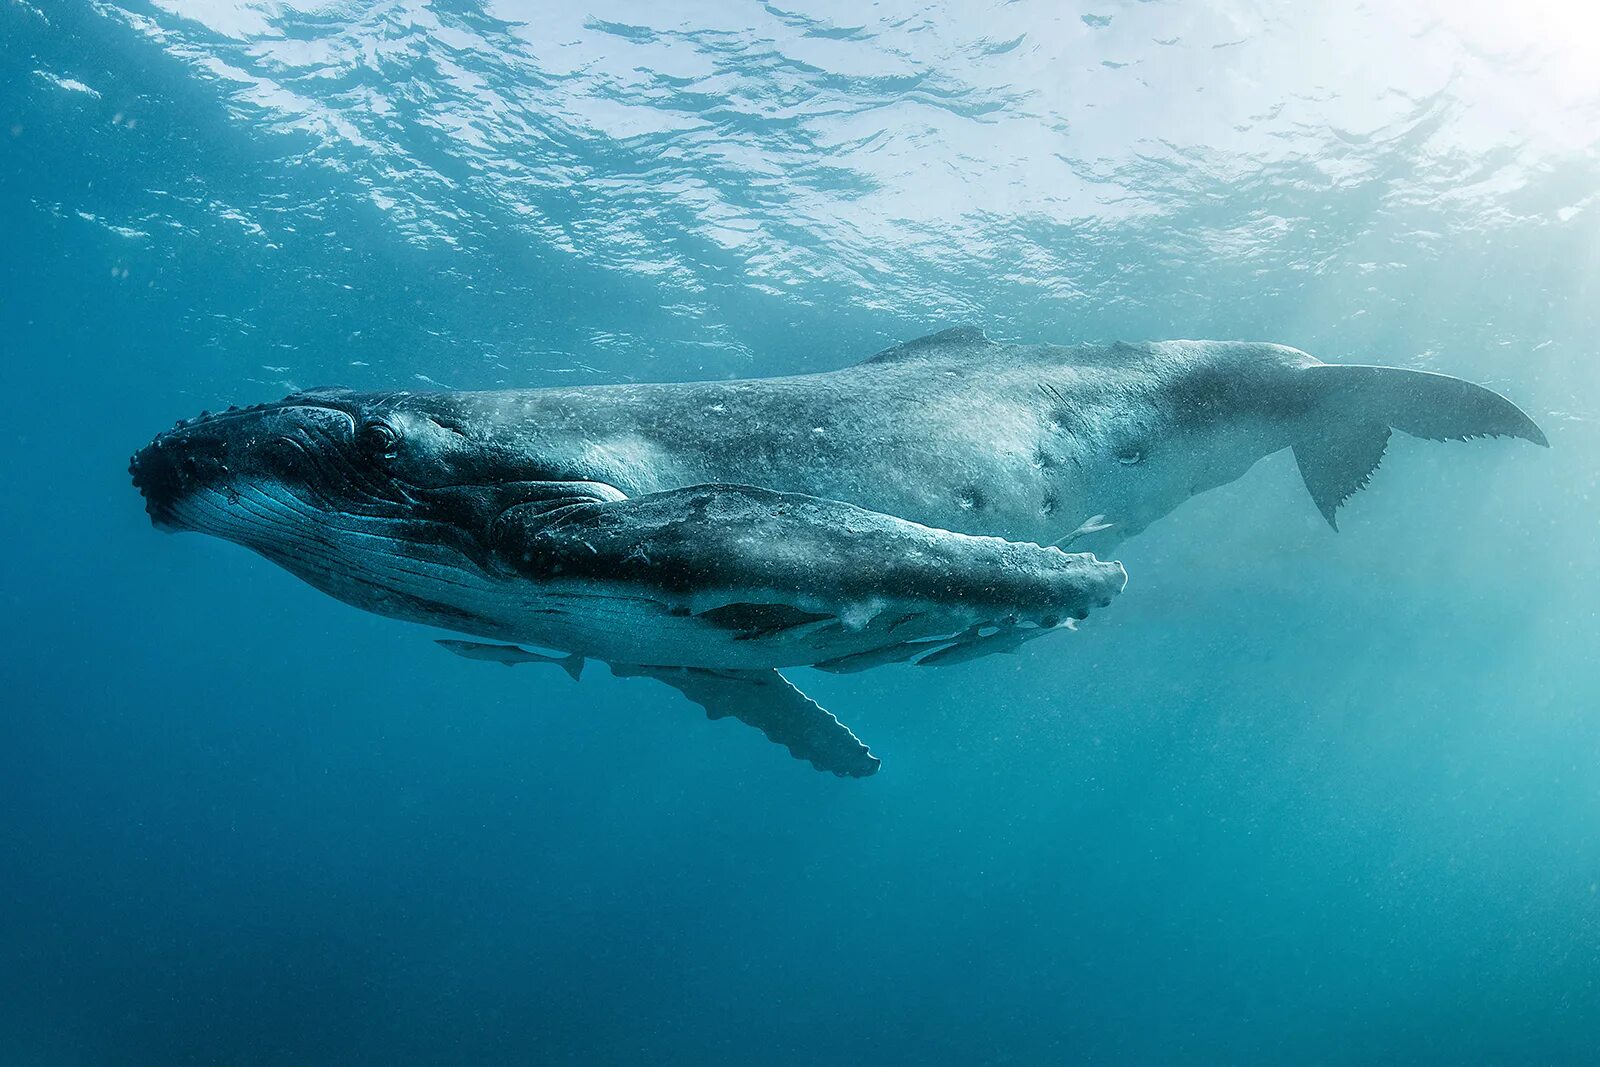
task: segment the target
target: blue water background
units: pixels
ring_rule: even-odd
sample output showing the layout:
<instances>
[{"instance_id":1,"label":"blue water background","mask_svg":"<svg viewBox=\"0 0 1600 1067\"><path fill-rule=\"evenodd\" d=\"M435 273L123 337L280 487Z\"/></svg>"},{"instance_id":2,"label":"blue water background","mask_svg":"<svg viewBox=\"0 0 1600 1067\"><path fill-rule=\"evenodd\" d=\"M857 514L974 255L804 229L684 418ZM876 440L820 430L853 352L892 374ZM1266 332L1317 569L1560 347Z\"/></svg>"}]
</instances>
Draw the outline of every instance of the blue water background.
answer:
<instances>
[{"instance_id":1,"label":"blue water background","mask_svg":"<svg viewBox=\"0 0 1600 1067\"><path fill-rule=\"evenodd\" d=\"M1588 1063L1600 1038L1600 501L1600 341L1600 26L1576 4L1286 5L1216 0L1056 4L462 0L0 0L0 1064L503 1064ZM316 385L490 387L763 375L841 367L894 342L962 322L1019 342L1205 337L1277 340L1332 360L1431 367L1501 388L1541 421L1553 444L1395 442L1372 486L1327 530L1285 453L1124 545L1129 591L1080 633L948 670L794 675L885 758L875 780L835 781L649 683L464 662L433 647L430 632L347 609L231 544L152 533L125 472L127 454L177 417Z\"/></svg>"}]
</instances>

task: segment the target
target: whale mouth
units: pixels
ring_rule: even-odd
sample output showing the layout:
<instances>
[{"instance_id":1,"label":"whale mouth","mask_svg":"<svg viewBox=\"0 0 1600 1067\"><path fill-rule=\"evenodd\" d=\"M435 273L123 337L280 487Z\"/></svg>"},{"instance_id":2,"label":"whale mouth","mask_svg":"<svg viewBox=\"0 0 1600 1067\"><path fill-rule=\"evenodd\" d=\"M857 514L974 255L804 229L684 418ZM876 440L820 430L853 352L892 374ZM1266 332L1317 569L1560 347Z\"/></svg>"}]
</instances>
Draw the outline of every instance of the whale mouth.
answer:
<instances>
[{"instance_id":1,"label":"whale mouth","mask_svg":"<svg viewBox=\"0 0 1600 1067\"><path fill-rule=\"evenodd\" d=\"M315 396L298 394L284 401L201 413L193 418L179 420L130 456L128 470L133 484L143 498L146 512L156 528L166 531L195 529L184 517L183 501L202 489L220 489L232 497L231 485L243 479L282 478L285 465L282 456L283 445L294 445L293 430L316 413L328 413L335 431L354 426L349 413L328 406Z\"/></svg>"},{"instance_id":2,"label":"whale mouth","mask_svg":"<svg viewBox=\"0 0 1600 1067\"><path fill-rule=\"evenodd\" d=\"M173 506L193 480L194 472L184 472L182 461L163 446L159 438L130 457L128 470L134 486L141 494L146 512L155 528L164 532L177 532L183 528L174 513Z\"/></svg>"},{"instance_id":3,"label":"whale mouth","mask_svg":"<svg viewBox=\"0 0 1600 1067\"><path fill-rule=\"evenodd\" d=\"M130 457L129 472L133 485L140 493L153 526L167 533L192 528L182 519L180 503L199 489L217 484L227 478L228 468L224 460L225 446L220 440L193 440L165 432Z\"/></svg>"}]
</instances>

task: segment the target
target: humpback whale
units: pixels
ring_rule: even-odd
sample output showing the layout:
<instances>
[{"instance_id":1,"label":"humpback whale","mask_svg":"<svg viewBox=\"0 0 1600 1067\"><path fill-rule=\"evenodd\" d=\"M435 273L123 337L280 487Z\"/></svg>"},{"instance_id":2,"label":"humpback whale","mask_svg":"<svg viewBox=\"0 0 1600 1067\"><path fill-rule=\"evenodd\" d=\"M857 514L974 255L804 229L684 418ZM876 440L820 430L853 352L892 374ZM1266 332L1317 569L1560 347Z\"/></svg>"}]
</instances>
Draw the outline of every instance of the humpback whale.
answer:
<instances>
[{"instance_id":1,"label":"humpback whale","mask_svg":"<svg viewBox=\"0 0 1600 1067\"><path fill-rule=\"evenodd\" d=\"M1547 444L1534 421L1499 393L1447 375L1392 367L1325 364L1296 349L1262 343L1187 341L1056 346L999 344L959 327L898 345L845 370L767 379L472 392L308 390L275 402L184 420L133 455L129 470L157 527L211 533L253 549L331 595L366 610L483 639L440 641L456 654L509 665L551 661L577 679L587 659L672 684L714 717L738 717L820 769L858 778L875 772L879 760L846 728L777 673L802 664L843 673L901 661L932 667L1014 650L1037 637L1068 629L1122 591L1122 566L1097 558L1195 494L1236 479L1262 457L1290 447L1314 504L1335 529L1338 509L1373 476L1394 430L1432 440L1508 435Z\"/></svg>"}]
</instances>

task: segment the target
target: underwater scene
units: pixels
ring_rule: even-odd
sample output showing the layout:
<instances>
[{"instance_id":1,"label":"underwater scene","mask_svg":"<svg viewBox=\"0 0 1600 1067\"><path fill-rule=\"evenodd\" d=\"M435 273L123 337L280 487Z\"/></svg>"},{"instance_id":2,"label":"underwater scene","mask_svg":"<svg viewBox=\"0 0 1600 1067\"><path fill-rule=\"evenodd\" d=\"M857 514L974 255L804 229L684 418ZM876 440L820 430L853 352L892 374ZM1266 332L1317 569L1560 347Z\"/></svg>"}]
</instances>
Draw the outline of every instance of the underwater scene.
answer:
<instances>
[{"instance_id":1,"label":"underwater scene","mask_svg":"<svg viewBox=\"0 0 1600 1067\"><path fill-rule=\"evenodd\" d=\"M0 1065L1591 1064L1600 1057L1600 8L1574 0L1284 4L1263 0L877 0L0 0L0 646Z\"/></svg>"}]
</instances>

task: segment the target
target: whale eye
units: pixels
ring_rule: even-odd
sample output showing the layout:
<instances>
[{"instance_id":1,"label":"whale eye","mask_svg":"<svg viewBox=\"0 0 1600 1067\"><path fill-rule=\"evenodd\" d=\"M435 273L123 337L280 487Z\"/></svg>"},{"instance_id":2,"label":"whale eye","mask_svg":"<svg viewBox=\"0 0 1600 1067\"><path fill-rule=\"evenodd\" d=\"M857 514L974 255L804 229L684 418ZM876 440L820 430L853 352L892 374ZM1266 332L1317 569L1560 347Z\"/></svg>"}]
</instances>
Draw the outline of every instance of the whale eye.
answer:
<instances>
[{"instance_id":1,"label":"whale eye","mask_svg":"<svg viewBox=\"0 0 1600 1067\"><path fill-rule=\"evenodd\" d=\"M1143 463L1146 457L1144 449L1137 444L1123 447L1116 455L1117 461L1124 466L1134 466Z\"/></svg>"},{"instance_id":2,"label":"whale eye","mask_svg":"<svg viewBox=\"0 0 1600 1067\"><path fill-rule=\"evenodd\" d=\"M355 439L356 445L361 452L372 459L383 459L392 458L398 450L401 435L386 422L374 419L363 423L357 432Z\"/></svg>"}]
</instances>

